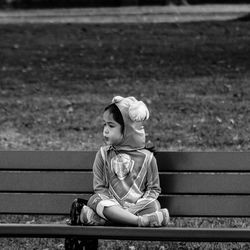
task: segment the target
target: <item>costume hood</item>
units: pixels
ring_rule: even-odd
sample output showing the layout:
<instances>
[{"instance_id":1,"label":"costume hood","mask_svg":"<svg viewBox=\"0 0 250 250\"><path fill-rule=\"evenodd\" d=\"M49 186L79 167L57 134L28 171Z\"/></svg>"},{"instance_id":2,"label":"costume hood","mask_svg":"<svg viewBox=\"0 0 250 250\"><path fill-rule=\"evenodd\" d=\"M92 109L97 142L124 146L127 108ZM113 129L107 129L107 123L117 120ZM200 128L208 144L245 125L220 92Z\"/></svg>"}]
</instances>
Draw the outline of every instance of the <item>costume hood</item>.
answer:
<instances>
[{"instance_id":1,"label":"costume hood","mask_svg":"<svg viewBox=\"0 0 250 250\"><path fill-rule=\"evenodd\" d=\"M116 149L125 150L131 150L140 149L145 147L145 133L144 129L143 122L149 118L149 112L147 106L141 101L136 100L134 97L130 97L124 98L120 96L113 97L112 103L115 103L119 109L123 117L124 123L124 134L122 142L116 146Z\"/></svg>"}]
</instances>

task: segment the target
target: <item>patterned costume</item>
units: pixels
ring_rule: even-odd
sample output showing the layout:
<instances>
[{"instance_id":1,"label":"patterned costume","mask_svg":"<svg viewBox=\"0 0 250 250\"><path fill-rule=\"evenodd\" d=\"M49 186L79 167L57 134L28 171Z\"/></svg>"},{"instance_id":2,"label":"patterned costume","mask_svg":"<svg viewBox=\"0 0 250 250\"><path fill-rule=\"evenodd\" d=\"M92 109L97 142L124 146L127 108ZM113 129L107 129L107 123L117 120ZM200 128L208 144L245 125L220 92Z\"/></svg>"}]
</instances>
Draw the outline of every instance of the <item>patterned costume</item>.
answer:
<instances>
[{"instance_id":1,"label":"patterned costume","mask_svg":"<svg viewBox=\"0 0 250 250\"><path fill-rule=\"evenodd\" d=\"M89 199L88 204L98 215L105 219L103 212L104 208L115 205L120 206L134 214L139 215L147 214L160 210L160 205L157 199L161 191L160 187L158 171L156 160L152 153L145 148L145 133L142 122L150 116L144 102L139 102L133 97L124 98L120 97L116 97L112 100L117 106L121 112L124 122L124 133L122 142L118 145L114 146L104 146L97 152L93 167L93 171L94 177L93 182L93 186L95 194Z\"/></svg>"}]
</instances>

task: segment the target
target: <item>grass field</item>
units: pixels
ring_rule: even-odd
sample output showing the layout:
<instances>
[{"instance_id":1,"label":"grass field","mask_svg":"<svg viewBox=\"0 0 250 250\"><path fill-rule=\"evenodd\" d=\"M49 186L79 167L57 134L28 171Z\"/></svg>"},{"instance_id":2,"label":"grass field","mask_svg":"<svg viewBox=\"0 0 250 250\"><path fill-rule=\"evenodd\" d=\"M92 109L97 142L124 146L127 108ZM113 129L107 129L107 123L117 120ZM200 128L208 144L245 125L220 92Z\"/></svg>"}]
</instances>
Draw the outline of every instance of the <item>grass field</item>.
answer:
<instances>
[{"instance_id":1,"label":"grass field","mask_svg":"<svg viewBox=\"0 0 250 250\"><path fill-rule=\"evenodd\" d=\"M5 24L0 26L0 150L97 150L102 143L102 110L110 101L114 95L133 95L146 102L151 112L151 120L145 125L148 135L147 139L153 142L158 150L176 151L247 151L250 147L249 131L250 111L250 57L250 22L228 21L221 22L138 24ZM100 241L100 249L155 249L237 249L250 249L250 244L204 243L157 243L140 242ZM222 226L249 227L250 223L249 219L191 218L177 218L173 220L175 226L205 226L218 227ZM62 240L34 240L0 239L0 249L63 249ZM63 222L65 218L56 218L52 220L48 218L24 216L20 217L0 215L1 222L10 221L19 221L24 222L49 220Z\"/></svg>"}]
</instances>

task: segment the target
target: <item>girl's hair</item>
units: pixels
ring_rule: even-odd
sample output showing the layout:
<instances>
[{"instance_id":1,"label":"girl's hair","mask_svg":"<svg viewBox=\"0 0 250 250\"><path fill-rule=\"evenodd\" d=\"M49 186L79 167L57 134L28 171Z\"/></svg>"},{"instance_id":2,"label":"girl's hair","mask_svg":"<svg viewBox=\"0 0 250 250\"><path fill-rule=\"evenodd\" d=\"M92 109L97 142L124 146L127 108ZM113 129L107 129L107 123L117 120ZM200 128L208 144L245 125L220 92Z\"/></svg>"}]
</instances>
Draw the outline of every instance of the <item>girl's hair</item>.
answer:
<instances>
[{"instance_id":1,"label":"girl's hair","mask_svg":"<svg viewBox=\"0 0 250 250\"><path fill-rule=\"evenodd\" d=\"M104 111L108 111L113 115L113 119L118 123L121 125L121 130L122 134L124 133L124 129L125 127L123 118L121 112L115 103L113 103L111 104L106 107L105 107Z\"/></svg>"}]
</instances>

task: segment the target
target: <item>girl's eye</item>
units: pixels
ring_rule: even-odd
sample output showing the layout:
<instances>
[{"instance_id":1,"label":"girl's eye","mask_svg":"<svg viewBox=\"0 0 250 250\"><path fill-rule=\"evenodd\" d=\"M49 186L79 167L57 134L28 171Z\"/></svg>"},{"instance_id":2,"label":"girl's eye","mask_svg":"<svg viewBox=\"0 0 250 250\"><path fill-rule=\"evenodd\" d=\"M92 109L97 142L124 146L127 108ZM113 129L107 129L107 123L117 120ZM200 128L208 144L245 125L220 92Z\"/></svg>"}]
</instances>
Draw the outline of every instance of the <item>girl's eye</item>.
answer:
<instances>
[{"instance_id":1,"label":"girl's eye","mask_svg":"<svg viewBox=\"0 0 250 250\"><path fill-rule=\"evenodd\" d=\"M115 124L111 123L103 123L103 127L115 128L117 126Z\"/></svg>"},{"instance_id":2,"label":"girl's eye","mask_svg":"<svg viewBox=\"0 0 250 250\"><path fill-rule=\"evenodd\" d=\"M111 124L103 124L103 127L106 127L107 126L111 128L114 128L115 126Z\"/></svg>"}]
</instances>

